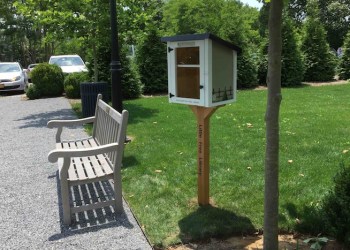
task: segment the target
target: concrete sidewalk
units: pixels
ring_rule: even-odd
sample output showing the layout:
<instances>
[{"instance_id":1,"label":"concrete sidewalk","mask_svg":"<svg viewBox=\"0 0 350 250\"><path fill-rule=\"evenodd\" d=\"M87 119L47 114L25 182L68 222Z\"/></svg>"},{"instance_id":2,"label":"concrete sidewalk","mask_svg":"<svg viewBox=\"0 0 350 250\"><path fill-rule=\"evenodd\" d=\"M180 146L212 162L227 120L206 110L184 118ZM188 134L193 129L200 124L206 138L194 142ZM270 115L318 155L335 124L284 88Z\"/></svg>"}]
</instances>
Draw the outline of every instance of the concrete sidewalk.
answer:
<instances>
[{"instance_id":1,"label":"concrete sidewalk","mask_svg":"<svg viewBox=\"0 0 350 250\"><path fill-rule=\"evenodd\" d=\"M25 100L22 95L4 96L0 95L1 118L0 125L0 249L139 249L152 249L126 203L124 202L125 215L115 216L111 208L104 209L86 214L80 213L78 222L74 223L71 227L67 227L62 224L62 214L61 202L58 194L57 165L48 162L47 155L50 150L54 149L55 143L55 131L46 127L47 121L53 119L77 119L67 99L62 97L42 99L30 101ZM85 136L83 128L79 127L64 131L62 138L66 139Z\"/></svg>"}]
</instances>

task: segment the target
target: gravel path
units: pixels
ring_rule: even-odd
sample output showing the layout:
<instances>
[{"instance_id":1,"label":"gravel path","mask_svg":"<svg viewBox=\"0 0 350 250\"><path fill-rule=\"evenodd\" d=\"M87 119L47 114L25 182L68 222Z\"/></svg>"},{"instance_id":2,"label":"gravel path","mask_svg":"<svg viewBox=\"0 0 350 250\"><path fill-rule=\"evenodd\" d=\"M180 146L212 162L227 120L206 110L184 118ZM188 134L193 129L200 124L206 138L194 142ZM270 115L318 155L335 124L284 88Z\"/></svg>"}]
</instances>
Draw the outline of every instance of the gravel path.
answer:
<instances>
[{"instance_id":1,"label":"gravel path","mask_svg":"<svg viewBox=\"0 0 350 250\"><path fill-rule=\"evenodd\" d=\"M55 130L46 128L47 121L53 119L72 119L76 118L66 98L52 98L27 101L20 95L0 96L1 115L0 127L0 249L7 249L143 249L152 249L125 202L124 203L125 214L115 217L111 208L87 214L80 213L78 221L71 227L62 226L62 209L57 187L57 164L48 163L47 156L48 152L54 148ZM85 136L84 130L80 127L68 130L63 133L63 139Z\"/></svg>"}]
</instances>

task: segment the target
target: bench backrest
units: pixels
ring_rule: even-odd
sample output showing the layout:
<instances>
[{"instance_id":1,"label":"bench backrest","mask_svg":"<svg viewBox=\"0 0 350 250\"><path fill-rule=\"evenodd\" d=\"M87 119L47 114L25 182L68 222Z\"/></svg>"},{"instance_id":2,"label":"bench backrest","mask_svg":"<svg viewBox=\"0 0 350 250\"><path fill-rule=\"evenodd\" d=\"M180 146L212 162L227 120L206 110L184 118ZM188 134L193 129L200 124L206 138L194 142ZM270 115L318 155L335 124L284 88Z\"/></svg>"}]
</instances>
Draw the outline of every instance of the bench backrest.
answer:
<instances>
[{"instance_id":1,"label":"bench backrest","mask_svg":"<svg viewBox=\"0 0 350 250\"><path fill-rule=\"evenodd\" d=\"M128 111L123 110L121 114L114 109L102 100L102 96L100 93L97 98L95 116L95 121L93 127L93 131L92 135L99 144L99 145L103 145L116 142L119 144L118 150L117 152L107 153L109 159L113 167L120 167L121 164L126 136L126 132L128 120Z\"/></svg>"}]
</instances>

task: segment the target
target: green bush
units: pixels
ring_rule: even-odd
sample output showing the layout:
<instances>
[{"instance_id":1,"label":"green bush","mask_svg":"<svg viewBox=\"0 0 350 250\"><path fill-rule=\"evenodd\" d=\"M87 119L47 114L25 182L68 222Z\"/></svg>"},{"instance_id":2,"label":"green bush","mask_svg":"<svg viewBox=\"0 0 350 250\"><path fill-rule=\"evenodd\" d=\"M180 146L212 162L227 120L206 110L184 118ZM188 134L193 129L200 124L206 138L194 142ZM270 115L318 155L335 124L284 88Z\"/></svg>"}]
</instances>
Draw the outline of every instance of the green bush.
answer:
<instances>
[{"instance_id":1,"label":"green bush","mask_svg":"<svg viewBox=\"0 0 350 250\"><path fill-rule=\"evenodd\" d=\"M340 60L339 73L339 79L345 79L343 80L350 79L350 31L349 31L345 39L345 40L343 48L343 54Z\"/></svg>"},{"instance_id":2,"label":"green bush","mask_svg":"<svg viewBox=\"0 0 350 250\"><path fill-rule=\"evenodd\" d=\"M318 17L319 12L317 8L317 2L315 6L315 1L310 1L308 4L308 10L310 14L304 25L304 37L302 43L302 49L304 56L305 68L304 81L329 81L334 79L335 73L335 69L336 65L335 56L331 51L326 39L326 32L323 26Z\"/></svg>"},{"instance_id":3,"label":"green bush","mask_svg":"<svg viewBox=\"0 0 350 250\"><path fill-rule=\"evenodd\" d=\"M290 86L294 86L301 85L304 75L304 67L302 59L302 55L297 43L296 35L293 27L295 26L290 18L285 17L283 20L282 29L282 57L281 80L281 85L286 87Z\"/></svg>"},{"instance_id":4,"label":"green bush","mask_svg":"<svg viewBox=\"0 0 350 250\"><path fill-rule=\"evenodd\" d=\"M334 189L325 197L323 206L325 219L328 231L329 234L335 237L349 247L350 247L350 167L345 167L344 164L341 164L341 168L334 178Z\"/></svg>"},{"instance_id":5,"label":"green bush","mask_svg":"<svg viewBox=\"0 0 350 250\"><path fill-rule=\"evenodd\" d=\"M73 73L66 76L64 80L64 90L68 98L80 98L80 83L83 82L89 81L89 78L87 73L83 72L75 73Z\"/></svg>"},{"instance_id":6,"label":"green bush","mask_svg":"<svg viewBox=\"0 0 350 250\"><path fill-rule=\"evenodd\" d=\"M261 57L259 61L258 68L258 81L259 85L267 85L267 80L268 62L268 56L266 55L261 56Z\"/></svg>"},{"instance_id":7,"label":"green bush","mask_svg":"<svg viewBox=\"0 0 350 250\"><path fill-rule=\"evenodd\" d=\"M126 52L127 51L123 50L121 51L122 73L121 79L122 85L122 93L123 99L132 99L140 97L140 96L142 92L142 87L139 76L138 74L136 65L133 58L129 58L126 56Z\"/></svg>"},{"instance_id":8,"label":"green bush","mask_svg":"<svg viewBox=\"0 0 350 250\"><path fill-rule=\"evenodd\" d=\"M121 74L122 89L122 93L123 99L129 99L136 98L140 96L142 91L142 87L140 81L136 68L134 65L133 59L127 58L127 48L123 47L120 52ZM96 48L96 54L98 65L97 69L98 71L98 82L105 82L109 83L109 89L111 89L111 73L110 69L111 57L111 53L110 46L102 45L99 44ZM89 69L90 77L94 75L95 68L92 62L88 67ZM93 63L95 61L91 58L90 58ZM108 98L110 100L110 92Z\"/></svg>"},{"instance_id":9,"label":"green bush","mask_svg":"<svg viewBox=\"0 0 350 250\"><path fill-rule=\"evenodd\" d=\"M284 17L282 27L282 52L281 57L282 61L281 70L281 86L285 87L296 86L301 85L303 79L304 73L304 66L301 52L298 46L295 32L293 28L293 24L289 17ZM258 74L259 84L266 85L266 80L268 68L268 43L266 42L262 49L262 55L259 61L258 70Z\"/></svg>"},{"instance_id":10,"label":"green bush","mask_svg":"<svg viewBox=\"0 0 350 250\"><path fill-rule=\"evenodd\" d=\"M38 90L37 86L33 84L30 84L26 92L27 97L31 100L38 99L43 95L41 93L40 90Z\"/></svg>"},{"instance_id":11,"label":"green bush","mask_svg":"<svg viewBox=\"0 0 350 250\"><path fill-rule=\"evenodd\" d=\"M258 85L258 80L257 78L258 70L257 66L255 62L257 61L255 57L251 53L244 50L243 50L242 54L238 56L237 63L237 71L238 69L237 78L237 88L241 89L244 88L252 88Z\"/></svg>"},{"instance_id":12,"label":"green bush","mask_svg":"<svg viewBox=\"0 0 350 250\"><path fill-rule=\"evenodd\" d=\"M144 86L144 93L150 94L159 93L166 93L168 88L167 73L167 59L166 44L161 42L160 36L155 28L154 28L146 35L141 44L137 49L136 58L137 63L141 81Z\"/></svg>"},{"instance_id":13,"label":"green bush","mask_svg":"<svg viewBox=\"0 0 350 250\"><path fill-rule=\"evenodd\" d=\"M36 66L31 75L32 81L35 86L42 96L58 96L62 95L63 91L63 87L64 77L63 73L60 67L56 65L45 63L43 63Z\"/></svg>"}]
</instances>

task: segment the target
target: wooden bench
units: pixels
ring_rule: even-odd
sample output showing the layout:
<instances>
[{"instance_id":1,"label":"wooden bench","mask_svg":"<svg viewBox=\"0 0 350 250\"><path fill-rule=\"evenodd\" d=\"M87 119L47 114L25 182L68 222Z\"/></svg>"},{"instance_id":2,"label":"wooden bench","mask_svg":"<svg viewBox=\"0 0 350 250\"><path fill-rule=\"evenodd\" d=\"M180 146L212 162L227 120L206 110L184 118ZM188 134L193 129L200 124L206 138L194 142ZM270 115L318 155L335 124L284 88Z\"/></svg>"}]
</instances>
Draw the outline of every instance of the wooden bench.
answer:
<instances>
[{"instance_id":1,"label":"wooden bench","mask_svg":"<svg viewBox=\"0 0 350 250\"><path fill-rule=\"evenodd\" d=\"M101 99L102 95L98 95L96 106L95 116L82 119L72 120L52 120L47 123L48 128L57 128L56 139L56 149L51 151L48 155L48 160L53 163L58 161L59 169L59 175L63 212L63 218L64 224L71 224L71 220L72 214L88 210L114 205L116 213L123 213L122 196L121 168L128 118L128 111L125 110L120 114ZM103 200L99 199L98 202L93 202L89 204L84 204L80 206L70 204L70 197L72 190L72 186L80 185L108 180L114 180L114 197L109 200ZM61 135L63 127L80 125L93 122L93 131L91 137L68 141L61 140Z\"/></svg>"}]
</instances>

